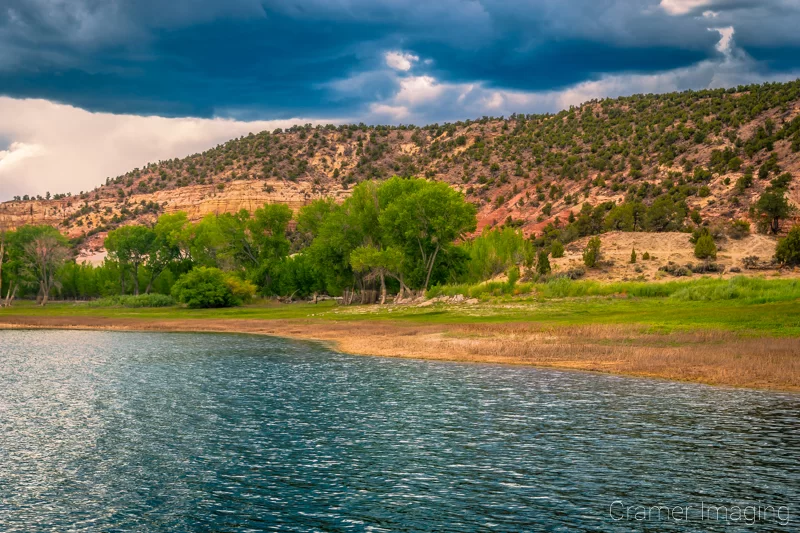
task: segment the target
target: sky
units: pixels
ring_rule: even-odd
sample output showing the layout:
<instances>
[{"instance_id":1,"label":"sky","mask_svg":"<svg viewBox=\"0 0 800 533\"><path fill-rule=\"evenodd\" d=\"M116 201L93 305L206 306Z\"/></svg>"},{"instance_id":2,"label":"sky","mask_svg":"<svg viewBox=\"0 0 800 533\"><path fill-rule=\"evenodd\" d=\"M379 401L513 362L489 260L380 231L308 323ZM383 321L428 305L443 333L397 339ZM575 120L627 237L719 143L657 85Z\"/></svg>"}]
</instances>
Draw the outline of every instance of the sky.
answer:
<instances>
[{"instance_id":1,"label":"sky","mask_svg":"<svg viewBox=\"0 0 800 533\"><path fill-rule=\"evenodd\" d=\"M800 76L800 0L169 0L3 0L0 4L0 201L15 195L86 191L112 177L150 162L189 155L243 134L300 123L424 124L521 113L554 112L593 98L793 80Z\"/></svg>"}]
</instances>

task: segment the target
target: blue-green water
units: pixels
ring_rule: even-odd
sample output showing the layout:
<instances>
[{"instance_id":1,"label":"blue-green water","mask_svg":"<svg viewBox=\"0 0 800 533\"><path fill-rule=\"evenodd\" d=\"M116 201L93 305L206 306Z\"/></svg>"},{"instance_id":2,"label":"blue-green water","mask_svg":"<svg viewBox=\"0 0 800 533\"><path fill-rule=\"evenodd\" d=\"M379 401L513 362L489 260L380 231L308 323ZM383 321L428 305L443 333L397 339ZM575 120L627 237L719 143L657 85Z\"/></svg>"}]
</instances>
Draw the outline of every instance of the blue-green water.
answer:
<instances>
[{"instance_id":1,"label":"blue-green water","mask_svg":"<svg viewBox=\"0 0 800 533\"><path fill-rule=\"evenodd\" d=\"M800 494L800 400L798 396L530 368L456 364L346 356L312 344L253 336L49 331L0 331L0 532L135 531L174 532L309 531L797 531ZM635 513L620 520L626 506L688 506L692 525L665 514L637 522ZM772 506L776 513L750 521L750 514L733 519L734 506ZM710 516L698 523L700 505L724 507L730 513L727 522Z\"/></svg>"}]
</instances>

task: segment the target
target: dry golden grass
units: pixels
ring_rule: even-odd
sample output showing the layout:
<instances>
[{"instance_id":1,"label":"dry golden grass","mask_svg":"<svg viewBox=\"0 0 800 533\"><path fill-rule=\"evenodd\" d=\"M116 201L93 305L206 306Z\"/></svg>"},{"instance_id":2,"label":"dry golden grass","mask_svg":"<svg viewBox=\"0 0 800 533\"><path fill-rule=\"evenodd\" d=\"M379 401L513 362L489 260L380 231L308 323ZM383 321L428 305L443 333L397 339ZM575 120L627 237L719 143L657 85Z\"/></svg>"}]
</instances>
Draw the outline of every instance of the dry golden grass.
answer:
<instances>
[{"instance_id":1,"label":"dry golden grass","mask_svg":"<svg viewBox=\"0 0 800 533\"><path fill-rule=\"evenodd\" d=\"M0 327L24 327L135 330L236 332L274 335L331 343L341 350L352 354L467 362L476 362L539 366L593 371L731 386L800 391L800 339L767 337L749 338L725 331L705 331L658 333L646 332L641 326L613 325L547 326L527 323L446 325L425 325L390 322L343 322L300 320L257 320L223 319L162 320L131 318L53 317L37 316L17 317L4 317Z\"/></svg>"}]
</instances>

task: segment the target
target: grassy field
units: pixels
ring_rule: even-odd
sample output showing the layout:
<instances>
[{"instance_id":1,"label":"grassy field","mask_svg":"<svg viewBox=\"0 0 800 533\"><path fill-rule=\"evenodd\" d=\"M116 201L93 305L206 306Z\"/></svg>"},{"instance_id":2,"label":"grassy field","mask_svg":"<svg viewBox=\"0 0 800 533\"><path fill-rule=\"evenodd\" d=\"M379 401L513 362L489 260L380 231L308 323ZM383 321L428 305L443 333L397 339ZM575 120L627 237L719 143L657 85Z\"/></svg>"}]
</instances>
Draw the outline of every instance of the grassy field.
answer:
<instances>
[{"instance_id":1,"label":"grassy field","mask_svg":"<svg viewBox=\"0 0 800 533\"><path fill-rule=\"evenodd\" d=\"M559 280L546 284L533 285L519 284L505 294L497 290L483 292L480 303L472 305L454 305L444 302L422 307L412 305L392 306L339 306L332 302L284 304L265 301L237 308L192 310L175 306L151 308L101 307L81 302L52 302L43 308L29 301L16 302L13 307L0 310L0 315L35 316L132 318L165 320L220 319L227 318L273 320L279 319L350 320L382 320L445 324L524 322L567 326L598 324L638 324L662 332L679 330L708 329L734 331L744 335L787 337L800 336L800 280L770 280L755 278L736 278L732 280L708 279L662 283L642 283L638 282L605 284L596 282ZM462 294L460 290L446 288L433 291L432 296Z\"/></svg>"},{"instance_id":2,"label":"grassy field","mask_svg":"<svg viewBox=\"0 0 800 533\"><path fill-rule=\"evenodd\" d=\"M153 308L102 307L79 302L53 302L43 309L32 302L16 302L13 307L0 310L0 326L183 331L227 331L275 335L331 342L346 353L459 361L522 364L597 371L716 384L800 391L800 282L746 278L723 280L709 278L685 282L604 284L558 280L547 284L503 291L485 292L477 304L456 304L443 301L423 305L339 306L333 302L286 304L265 301L238 308L193 310L173 306ZM433 292L443 299L458 292L446 288Z\"/></svg>"}]
</instances>

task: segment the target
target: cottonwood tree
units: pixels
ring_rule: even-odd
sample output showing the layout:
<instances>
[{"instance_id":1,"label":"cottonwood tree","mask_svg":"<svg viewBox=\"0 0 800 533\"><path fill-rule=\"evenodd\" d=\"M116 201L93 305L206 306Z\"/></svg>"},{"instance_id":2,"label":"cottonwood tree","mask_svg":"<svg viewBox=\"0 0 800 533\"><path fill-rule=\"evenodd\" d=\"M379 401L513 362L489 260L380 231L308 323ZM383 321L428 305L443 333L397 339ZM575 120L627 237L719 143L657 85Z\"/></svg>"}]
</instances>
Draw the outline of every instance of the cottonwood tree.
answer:
<instances>
[{"instance_id":1,"label":"cottonwood tree","mask_svg":"<svg viewBox=\"0 0 800 533\"><path fill-rule=\"evenodd\" d=\"M119 263L121 270L121 288L123 295L125 291L124 278L124 272L128 271L132 277L134 295L139 295L139 270L149 259L153 249L156 236L153 230L144 226L135 225L131 226L125 226L109 232L104 244L110 258Z\"/></svg>"},{"instance_id":2,"label":"cottonwood tree","mask_svg":"<svg viewBox=\"0 0 800 533\"><path fill-rule=\"evenodd\" d=\"M22 235L23 239L20 239L21 249L22 270L27 277L37 283L39 288L38 299L42 306L47 304L52 289L58 286L56 275L58 269L62 266L69 256L66 238L55 229L49 226L31 226L32 231L27 235Z\"/></svg>"},{"instance_id":3,"label":"cottonwood tree","mask_svg":"<svg viewBox=\"0 0 800 533\"><path fill-rule=\"evenodd\" d=\"M166 214L159 217L153 229L153 240L145 264L148 274L148 283L145 290L146 295L150 293L154 282L162 272L171 266L191 259L189 245L191 237L190 226L186 213L182 212L171 214Z\"/></svg>"},{"instance_id":4,"label":"cottonwood tree","mask_svg":"<svg viewBox=\"0 0 800 533\"><path fill-rule=\"evenodd\" d=\"M369 277L377 277L380 281L380 305L385 304L387 295L385 278L389 276L400 282L401 294L405 291L410 291L403 281L403 268L404 258L402 252L395 248L380 249L373 246L362 246L352 251L350 255L350 260L353 270L357 272L369 272Z\"/></svg>"},{"instance_id":5,"label":"cottonwood tree","mask_svg":"<svg viewBox=\"0 0 800 533\"><path fill-rule=\"evenodd\" d=\"M380 214L380 224L388 242L403 250L407 257L416 259L424 277L421 286L423 290L427 290L436 263L443 249L450 247L467 233L475 230L477 223L475 206L465 200L463 194L453 189L445 183L428 181L423 179L409 179L393 178L380 187L385 188L390 200Z\"/></svg>"}]
</instances>

